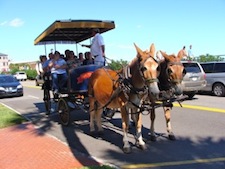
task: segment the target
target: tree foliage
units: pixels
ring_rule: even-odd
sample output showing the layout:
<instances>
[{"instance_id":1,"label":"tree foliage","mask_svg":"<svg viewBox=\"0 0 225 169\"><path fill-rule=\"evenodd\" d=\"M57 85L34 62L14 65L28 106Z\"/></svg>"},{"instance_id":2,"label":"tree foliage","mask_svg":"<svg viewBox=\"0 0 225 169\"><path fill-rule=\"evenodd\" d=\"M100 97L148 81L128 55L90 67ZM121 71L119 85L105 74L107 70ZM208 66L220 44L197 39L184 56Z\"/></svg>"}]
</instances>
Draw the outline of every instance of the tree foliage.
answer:
<instances>
[{"instance_id":1,"label":"tree foliage","mask_svg":"<svg viewBox=\"0 0 225 169\"><path fill-rule=\"evenodd\" d=\"M110 64L109 62L108 66L110 67L110 69L114 70L118 70L127 65L128 63L128 61L125 61L121 59L122 60L112 60Z\"/></svg>"},{"instance_id":2,"label":"tree foliage","mask_svg":"<svg viewBox=\"0 0 225 169\"><path fill-rule=\"evenodd\" d=\"M25 71L27 75L28 79L33 80L36 78L37 74L36 70L32 70L28 69L30 70L25 70Z\"/></svg>"},{"instance_id":3,"label":"tree foliage","mask_svg":"<svg viewBox=\"0 0 225 169\"><path fill-rule=\"evenodd\" d=\"M208 54L204 55L200 55L197 59L198 62L203 62L218 61L223 61L224 59L220 56L216 56Z\"/></svg>"},{"instance_id":4,"label":"tree foliage","mask_svg":"<svg viewBox=\"0 0 225 169\"><path fill-rule=\"evenodd\" d=\"M28 79L36 79L34 78L38 75L37 74L36 70L32 70L29 64L27 63L25 63L13 64L12 63L9 65L10 71L9 73L12 74L14 74L19 71L25 71L27 75Z\"/></svg>"}]
</instances>

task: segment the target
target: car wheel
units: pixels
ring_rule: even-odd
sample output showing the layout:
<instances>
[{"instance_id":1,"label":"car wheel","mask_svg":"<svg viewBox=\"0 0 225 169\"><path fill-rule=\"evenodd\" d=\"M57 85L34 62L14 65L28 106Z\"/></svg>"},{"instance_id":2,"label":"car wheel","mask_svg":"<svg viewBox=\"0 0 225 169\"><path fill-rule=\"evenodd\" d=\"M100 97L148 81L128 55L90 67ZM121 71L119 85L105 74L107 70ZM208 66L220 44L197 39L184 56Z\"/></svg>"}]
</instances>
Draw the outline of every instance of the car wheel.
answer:
<instances>
[{"instance_id":1,"label":"car wheel","mask_svg":"<svg viewBox=\"0 0 225 169\"><path fill-rule=\"evenodd\" d=\"M189 99L192 99L195 95L195 93L191 93L187 94Z\"/></svg>"},{"instance_id":2,"label":"car wheel","mask_svg":"<svg viewBox=\"0 0 225 169\"><path fill-rule=\"evenodd\" d=\"M35 81L35 85L38 86L40 85L38 83L36 79Z\"/></svg>"},{"instance_id":3,"label":"car wheel","mask_svg":"<svg viewBox=\"0 0 225 169\"><path fill-rule=\"evenodd\" d=\"M219 97L225 96L225 89L224 85L220 84L221 83L216 83L213 87L213 94Z\"/></svg>"},{"instance_id":4,"label":"car wheel","mask_svg":"<svg viewBox=\"0 0 225 169\"><path fill-rule=\"evenodd\" d=\"M185 93L183 94L188 96L188 99L191 99L195 96L196 92L183 92Z\"/></svg>"}]
</instances>

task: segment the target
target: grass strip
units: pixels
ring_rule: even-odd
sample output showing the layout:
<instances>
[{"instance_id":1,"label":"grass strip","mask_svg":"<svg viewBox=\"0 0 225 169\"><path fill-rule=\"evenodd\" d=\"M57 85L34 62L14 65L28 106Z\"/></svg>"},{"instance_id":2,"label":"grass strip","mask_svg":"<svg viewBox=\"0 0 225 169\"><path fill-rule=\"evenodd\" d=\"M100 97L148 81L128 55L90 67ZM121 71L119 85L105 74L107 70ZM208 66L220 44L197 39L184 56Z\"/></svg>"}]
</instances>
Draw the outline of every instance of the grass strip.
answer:
<instances>
[{"instance_id":1,"label":"grass strip","mask_svg":"<svg viewBox=\"0 0 225 169\"><path fill-rule=\"evenodd\" d=\"M26 120L26 119L12 110L8 108L1 104L0 105L0 128L3 128L11 126L18 124L20 124L28 120Z\"/></svg>"}]
</instances>

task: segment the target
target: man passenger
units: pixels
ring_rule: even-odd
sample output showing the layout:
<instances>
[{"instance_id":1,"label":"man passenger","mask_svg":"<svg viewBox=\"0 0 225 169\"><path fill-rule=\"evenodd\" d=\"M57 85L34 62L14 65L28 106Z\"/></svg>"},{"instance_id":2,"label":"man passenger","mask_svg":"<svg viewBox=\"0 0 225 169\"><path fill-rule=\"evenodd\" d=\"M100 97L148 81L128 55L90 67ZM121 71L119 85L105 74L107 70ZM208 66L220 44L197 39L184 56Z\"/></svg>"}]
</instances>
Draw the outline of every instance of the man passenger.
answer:
<instances>
[{"instance_id":1,"label":"man passenger","mask_svg":"<svg viewBox=\"0 0 225 169\"><path fill-rule=\"evenodd\" d=\"M67 64L65 60L60 57L60 53L57 51L55 51L54 57L55 58L51 60L49 64L49 68L51 69L52 81L52 85L53 93L55 98L58 98L58 95L59 91L65 89L67 82L67 73L66 68L67 70Z\"/></svg>"}]
</instances>

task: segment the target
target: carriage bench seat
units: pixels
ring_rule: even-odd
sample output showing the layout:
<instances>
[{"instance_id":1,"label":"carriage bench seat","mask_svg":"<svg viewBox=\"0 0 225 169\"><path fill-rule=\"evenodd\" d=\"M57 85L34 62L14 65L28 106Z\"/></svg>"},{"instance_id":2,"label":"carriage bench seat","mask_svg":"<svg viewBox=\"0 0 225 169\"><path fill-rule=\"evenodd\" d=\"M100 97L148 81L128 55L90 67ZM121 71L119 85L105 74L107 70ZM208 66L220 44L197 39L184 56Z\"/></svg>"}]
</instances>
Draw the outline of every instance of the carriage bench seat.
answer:
<instances>
[{"instance_id":1,"label":"carriage bench seat","mask_svg":"<svg viewBox=\"0 0 225 169\"><path fill-rule=\"evenodd\" d=\"M69 93L84 93L88 91L88 83L89 79L93 72L99 68L103 67L101 66L96 65L92 64L89 64L91 65L78 66L80 67L70 69L68 72L68 89Z\"/></svg>"}]
</instances>

